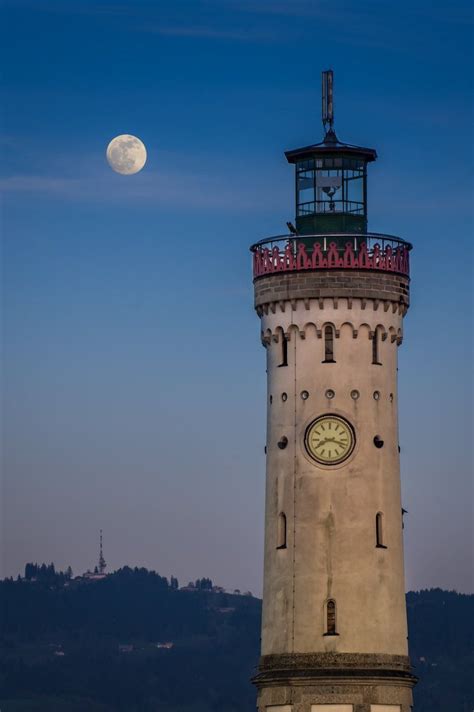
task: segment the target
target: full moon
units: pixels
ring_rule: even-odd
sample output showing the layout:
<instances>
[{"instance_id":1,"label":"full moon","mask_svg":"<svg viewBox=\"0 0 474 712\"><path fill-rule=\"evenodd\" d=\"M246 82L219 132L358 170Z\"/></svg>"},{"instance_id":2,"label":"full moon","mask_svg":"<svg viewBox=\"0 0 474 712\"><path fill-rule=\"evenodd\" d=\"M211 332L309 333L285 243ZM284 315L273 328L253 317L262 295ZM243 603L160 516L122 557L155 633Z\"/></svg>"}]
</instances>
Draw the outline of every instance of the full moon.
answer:
<instances>
[{"instance_id":1,"label":"full moon","mask_svg":"<svg viewBox=\"0 0 474 712\"><path fill-rule=\"evenodd\" d=\"M147 158L147 154L145 146L141 140L133 135L124 134L116 137L111 140L107 148L106 154L107 160L112 169L118 173L124 175L131 175L140 171L144 166Z\"/></svg>"}]
</instances>

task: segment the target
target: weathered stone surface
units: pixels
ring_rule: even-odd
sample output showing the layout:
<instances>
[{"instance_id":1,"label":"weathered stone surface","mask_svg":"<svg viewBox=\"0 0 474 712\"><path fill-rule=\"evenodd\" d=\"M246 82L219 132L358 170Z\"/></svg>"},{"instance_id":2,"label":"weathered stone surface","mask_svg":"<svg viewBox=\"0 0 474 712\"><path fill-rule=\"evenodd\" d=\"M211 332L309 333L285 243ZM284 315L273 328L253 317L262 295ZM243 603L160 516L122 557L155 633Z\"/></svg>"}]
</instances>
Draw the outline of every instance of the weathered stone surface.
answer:
<instances>
[{"instance_id":1,"label":"weathered stone surface","mask_svg":"<svg viewBox=\"0 0 474 712\"><path fill-rule=\"evenodd\" d=\"M378 290L408 287L399 276L370 274L352 276L360 284L350 292L366 295L355 299L334 290L329 298L314 298L314 287L303 283L316 277L306 272L300 286L297 273L283 277L287 296L294 285L309 292L308 302L302 298L282 299L288 308L282 310L279 301L260 306L262 338L266 348L268 392L265 554L261 664L254 681L259 691L259 712L271 706L291 705L291 712L311 712L312 705L353 705L353 712L371 712L370 705L391 705L410 712L414 679L409 666L407 641L397 415L397 350L402 338L402 324L407 302L398 295L369 293L376 281ZM314 419L323 414L333 414L346 419L354 429L357 444L347 460L331 467L313 461L305 447L305 432ZM327 634L327 601L336 603L336 634ZM376 547L376 513L383 513L385 548ZM333 327L332 361L326 361L325 325ZM286 548L279 548L278 528L281 512L286 517ZM340 290L348 288L343 274L333 284ZM382 449L373 446L376 434L385 442ZM284 435L289 442L283 450L277 444ZM375 334L378 354L374 361L373 347ZM272 296L271 276L265 287Z\"/></svg>"},{"instance_id":2,"label":"weathered stone surface","mask_svg":"<svg viewBox=\"0 0 474 712\"><path fill-rule=\"evenodd\" d=\"M262 627L262 658L253 681L258 690L258 712L364 712L410 712L415 681L408 656L404 575L397 408L397 351L402 339L402 321L409 305L409 277L378 270L348 269L319 269L260 275L254 281L256 311L261 319L262 341L266 348L268 395L264 580ZM305 445L306 433L315 419L324 414L346 419L353 429L356 444L346 460L330 465L312 458ZM378 521L383 523L383 542L379 541ZM322 443L334 441L328 430ZM284 547L281 543L282 520L284 524ZM288 446L278 447L283 435ZM382 450L374 441L384 441Z\"/></svg>"},{"instance_id":3,"label":"weathered stone surface","mask_svg":"<svg viewBox=\"0 0 474 712\"><path fill-rule=\"evenodd\" d=\"M259 670L263 671L270 670L321 669L353 668L366 669L380 669L410 671L410 661L408 657L403 655L347 653L288 653L286 654L274 654L262 656L259 663Z\"/></svg>"},{"instance_id":4,"label":"weathered stone surface","mask_svg":"<svg viewBox=\"0 0 474 712\"><path fill-rule=\"evenodd\" d=\"M315 706L328 704L336 706L352 705L353 712L371 712L371 706L397 706L403 712L410 712L412 703L412 688L417 679L410 673L409 657L393 655L346 654L290 654L265 656L261 658L258 675L253 680L259 690L258 703L258 712L263 712L273 705L289 705L291 712L312 712Z\"/></svg>"},{"instance_id":5,"label":"weathered stone surface","mask_svg":"<svg viewBox=\"0 0 474 712\"><path fill-rule=\"evenodd\" d=\"M257 308L269 303L285 300L326 297L346 297L376 299L394 302L409 307L409 278L400 275L378 271L330 270L317 270L310 272L292 272L284 274L276 273L259 277L254 280L255 298L255 307Z\"/></svg>"},{"instance_id":6,"label":"weathered stone surface","mask_svg":"<svg viewBox=\"0 0 474 712\"><path fill-rule=\"evenodd\" d=\"M274 706L282 705L285 710L286 704L291 712L314 712L318 705L331 705L336 712L339 706L351 705L353 712L371 712L379 706L385 706L395 711L406 712L411 712L413 703L411 685L402 686L390 684L382 685L368 681L362 684L355 683L351 681L331 682L325 685L321 684L316 688L302 684L294 685L292 681L288 679L286 687L268 687L259 691L257 706L258 712L266 712Z\"/></svg>"}]
</instances>

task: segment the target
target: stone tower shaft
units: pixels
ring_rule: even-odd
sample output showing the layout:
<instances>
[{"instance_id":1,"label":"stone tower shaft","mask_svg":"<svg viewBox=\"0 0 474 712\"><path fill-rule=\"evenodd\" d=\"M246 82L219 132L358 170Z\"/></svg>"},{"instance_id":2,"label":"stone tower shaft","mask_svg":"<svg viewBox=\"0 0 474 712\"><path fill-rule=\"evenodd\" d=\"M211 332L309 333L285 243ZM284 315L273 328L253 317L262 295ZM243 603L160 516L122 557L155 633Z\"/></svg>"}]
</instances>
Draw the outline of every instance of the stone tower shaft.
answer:
<instances>
[{"instance_id":1,"label":"stone tower shaft","mask_svg":"<svg viewBox=\"0 0 474 712\"><path fill-rule=\"evenodd\" d=\"M409 712L414 678L410 672L407 645L398 436L397 350L402 341L402 321L409 304L409 275L392 271L384 267L342 270L338 263L331 269L294 269L270 271L255 277L255 305L262 324L262 340L267 352L268 405L264 583L261 663L255 681L260 691L260 711L316 712L341 697L353 712L367 712L381 700L391 712ZM323 415L339 416L354 429L355 446L347 459L336 465L316 463L305 446L305 434L312 421ZM328 605L335 605L334 628L328 631ZM299 249L298 238L286 238L296 255ZM260 246L255 269L265 257ZM392 252L409 247L392 244Z\"/></svg>"}]
</instances>

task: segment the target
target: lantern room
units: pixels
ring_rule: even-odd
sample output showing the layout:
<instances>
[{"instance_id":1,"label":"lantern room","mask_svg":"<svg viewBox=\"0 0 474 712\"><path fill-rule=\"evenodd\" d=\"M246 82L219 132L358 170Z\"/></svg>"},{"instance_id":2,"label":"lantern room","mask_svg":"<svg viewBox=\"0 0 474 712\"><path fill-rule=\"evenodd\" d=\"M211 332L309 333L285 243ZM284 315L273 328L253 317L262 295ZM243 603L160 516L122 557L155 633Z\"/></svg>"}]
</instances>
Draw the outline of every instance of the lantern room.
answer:
<instances>
[{"instance_id":1,"label":"lantern room","mask_svg":"<svg viewBox=\"0 0 474 712\"><path fill-rule=\"evenodd\" d=\"M323 73L323 107L322 114L325 131L324 140L320 143L285 152L288 162L295 165L296 211L296 229L299 234L360 233L367 233L367 164L378 157L374 149L360 147L340 142L337 137L333 127L333 72L329 70Z\"/></svg>"}]
</instances>

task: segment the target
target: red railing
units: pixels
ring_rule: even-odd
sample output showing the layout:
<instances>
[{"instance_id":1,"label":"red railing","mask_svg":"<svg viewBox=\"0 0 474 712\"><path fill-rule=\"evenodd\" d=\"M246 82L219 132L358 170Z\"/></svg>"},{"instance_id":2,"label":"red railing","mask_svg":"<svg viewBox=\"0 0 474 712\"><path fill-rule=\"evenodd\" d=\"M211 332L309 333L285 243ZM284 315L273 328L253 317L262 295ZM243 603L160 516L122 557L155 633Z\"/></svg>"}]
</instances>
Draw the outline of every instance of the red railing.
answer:
<instances>
[{"instance_id":1,"label":"red railing","mask_svg":"<svg viewBox=\"0 0 474 712\"><path fill-rule=\"evenodd\" d=\"M293 271L328 269L379 270L409 276L409 252L413 246L409 243L393 236L374 233L360 234L343 233L324 235L279 236L262 240L250 248L253 253L253 270L255 278L273 273Z\"/></svg>"}]
</instances>

